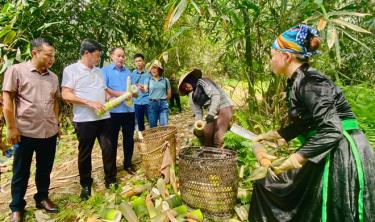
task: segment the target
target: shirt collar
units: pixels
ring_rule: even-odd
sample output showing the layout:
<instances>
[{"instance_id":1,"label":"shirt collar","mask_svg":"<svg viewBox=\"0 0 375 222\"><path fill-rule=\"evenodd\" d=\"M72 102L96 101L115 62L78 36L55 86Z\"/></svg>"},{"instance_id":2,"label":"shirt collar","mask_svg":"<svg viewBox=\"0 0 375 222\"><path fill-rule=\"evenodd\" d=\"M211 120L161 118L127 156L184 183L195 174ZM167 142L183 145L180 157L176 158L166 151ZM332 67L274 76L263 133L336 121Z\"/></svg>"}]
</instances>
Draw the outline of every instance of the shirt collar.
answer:
<instances>
[{"instance_id":1,"label":"shirt collar","mask_svg":"<svg viewBox=\"0 0 375 222\"><path fill-rule=\"evenodd\" d=\"M140 72L138 72L138 69L135 69L135 73L140 74L144 74L145 72L145 70L143 70Z\"/></svg>"},{"instance_id":2,"label":"shirt collar","mask_svg":"<svg viewBox=\"0 0 375 222\"><path fill-rule=\"evenodd\" d=\"M47 68L47 71L42 73L40 73L32 63L30 59L27 63L29 67L29 70L32 72L36 72L41 75L47 75L49 74L49 70Z\"/></svg>"},{"instance_id":3,"label":"shirt collar","mask_svg":"<svg viewBox=\"0 0 375 222\"><path fill-rule=\"evenodd\" d=\"M95 66L91 69L84 64L79 60L78 59L77 65L78 63L79 67L85 70L91 71L96 68Z\"/></svg>"},{"instance_id":4,"label":"shirt collar","mask_svg":"<svg viewBox=\"0 0 375 222\"><path fill-rule=\"evenodd\" d=\"M126 69L126 67L124 66L119 69L120 68L116 68L118 67L113 64L111 64L111 68L114 70L125 71Z\"/></svg>"},{"instance_id":5,"label":"shirt collar","mask_svg":"<svg viewBox=\"0 0 375 222\"><path fill-rule=\"evenodd\" d=\"M160 81L164 79L164 76L161 76L159 80L157 80L152 76L151 75L151 79L155 81Z\"/></svg>"}]
</instances>

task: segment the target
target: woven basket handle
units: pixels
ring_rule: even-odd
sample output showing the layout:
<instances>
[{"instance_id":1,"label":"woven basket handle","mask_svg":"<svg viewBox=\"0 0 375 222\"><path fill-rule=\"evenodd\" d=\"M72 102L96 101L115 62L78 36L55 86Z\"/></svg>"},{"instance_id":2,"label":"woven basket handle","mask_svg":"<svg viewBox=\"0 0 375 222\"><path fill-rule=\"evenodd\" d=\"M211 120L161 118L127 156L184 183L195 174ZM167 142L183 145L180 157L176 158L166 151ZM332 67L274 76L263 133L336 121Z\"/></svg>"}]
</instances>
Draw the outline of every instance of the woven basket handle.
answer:
<instances>
[{"instance_id":1,"label":"woven basket handle","mask_svg":"<svg viewBox=\"0 0 375 222\"><path fill-rule=\"evenodd\" d=\"M157 147L157 148L147 152L141 152L142 155L146 155L156 151L157 150L162 149L163 151L168 147L166 146L170 146L169 141L165 141L160 147Z\"/></svg>"}]
</instances>

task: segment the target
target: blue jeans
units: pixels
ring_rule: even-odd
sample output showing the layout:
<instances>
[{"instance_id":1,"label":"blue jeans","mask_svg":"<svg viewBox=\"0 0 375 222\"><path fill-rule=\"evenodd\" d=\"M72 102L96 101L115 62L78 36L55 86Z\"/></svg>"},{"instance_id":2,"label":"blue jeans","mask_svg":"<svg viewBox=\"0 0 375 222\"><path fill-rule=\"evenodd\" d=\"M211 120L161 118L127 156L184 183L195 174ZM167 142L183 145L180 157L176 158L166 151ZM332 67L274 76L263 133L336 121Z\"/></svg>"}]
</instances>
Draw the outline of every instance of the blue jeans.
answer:
<instances>
[{"instance_id":1,"label":"blue jeans","mask_svg":"<svg viewBox=\"0 0 375 222\"><path fill-rule=\"evenodd\" d=\"M149 119L148 114L148 109L149 105L147 104L134 104L135 111L135 115L137 122L139 132L140 131L144 131L145 129L145 122L145 115L147 119Z\"/></svg>"},{"instance_id":2,"label":"blue jeans","mask_svg":"<svg viewBox=\"0 0 375 222\"><path fill-rule=\"evenodd\" d=\"M150 100L149 106L148 108L149 120L150 128L153 128L157 126L158 121L160 122L160 126L164 126L168 124L168 114L169 116L168 104L167 100Z\"/></svg>"}]
</instances>

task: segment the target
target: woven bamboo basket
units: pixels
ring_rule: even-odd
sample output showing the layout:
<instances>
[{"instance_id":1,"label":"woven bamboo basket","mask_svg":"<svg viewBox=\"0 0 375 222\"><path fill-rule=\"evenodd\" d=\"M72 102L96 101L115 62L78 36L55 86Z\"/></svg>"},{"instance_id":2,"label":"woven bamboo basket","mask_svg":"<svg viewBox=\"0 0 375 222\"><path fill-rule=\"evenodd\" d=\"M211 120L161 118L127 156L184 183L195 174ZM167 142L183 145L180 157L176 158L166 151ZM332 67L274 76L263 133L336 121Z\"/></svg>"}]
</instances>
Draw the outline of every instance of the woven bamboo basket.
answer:
<instances>
[{"instance_id":1,"label":"woven bamboo basket","mask_svg":"<svg viewBox=\"0 0 375 222\"><path fill-rule=\"evenodd\" d=\"M147 179L153 179L161 176L160 169L163 159L163 155L168 145L169 146L172 159L175 164L176 160L176 139L177 131L176 127L172 126L163 126L145 130L142 134L143 139L138 145L142 162L144 167Z\"/></svg>"},{"instance_id":2,"label":"woven bamboo basket","mask_svg":"<svg viewBox=\"0 0 375 222\"><path fill-rule=\"evenodd\" d=\"M236 153L230 150L214 148L208 148L188 147L180 151L179 158L179 173L181 197L188 206L201 209L208 218L217 219L226 219L231 217L236 203L238 184L237 161Z\"/></svg>"}]
</instances>

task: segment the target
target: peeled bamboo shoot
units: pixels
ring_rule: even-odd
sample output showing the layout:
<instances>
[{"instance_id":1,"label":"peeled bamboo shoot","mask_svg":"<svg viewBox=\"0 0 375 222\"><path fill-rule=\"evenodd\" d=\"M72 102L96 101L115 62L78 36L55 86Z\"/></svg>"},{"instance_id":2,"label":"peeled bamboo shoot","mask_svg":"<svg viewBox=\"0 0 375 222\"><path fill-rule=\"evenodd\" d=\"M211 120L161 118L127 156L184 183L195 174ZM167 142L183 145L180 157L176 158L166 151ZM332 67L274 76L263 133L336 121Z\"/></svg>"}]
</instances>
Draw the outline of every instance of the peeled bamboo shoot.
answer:
<instances>
[{"instance_id":1,"label":"peeled bamboo shoot","mask_svg":"<svg viewBox=\"0 0 375 222\"><path fill-rule=\"evenodd\" d=\"M129 203L124 201L119 205L119 209L122 213L127 221L130 222L138 222L138 219L134 211Z\"/></svg>"},{"instance_id":2,"label":"peeled bamboo shoot","mask_svg":"<svg viewBox=\"0 0 375 222\"><path fill-rule=\"evenodd\" d=\"M132 77L128 76L127 81L127 92L131 92L131 78ZM131 106L132 104L132 99L130 98L129 97L126 101L127 106Z\"/></svg>"},{"instance_id":3,"label":"peeled bamboo shoot","mask_svg":"<svg viewBox=\"0 0 375 222\"><path fill-rule=\"evenodd\" d=\"M98 116L101 116L108 111L119 105L124 101L128 99L131 99L133 94L137 92L137 87L135 86L130 86L131 89L120 96L112 100L111 100L104 104L104 110L102 111L98 111L96 112Z\"/></svg>"}]
</instances>

